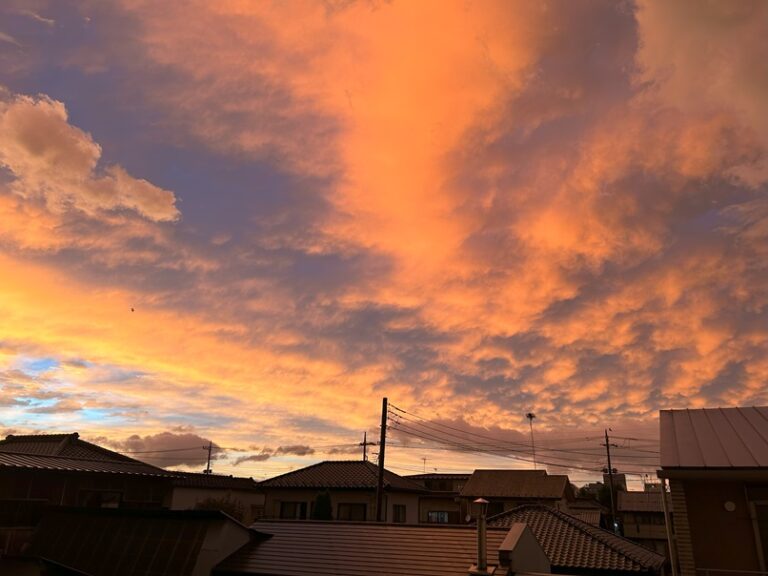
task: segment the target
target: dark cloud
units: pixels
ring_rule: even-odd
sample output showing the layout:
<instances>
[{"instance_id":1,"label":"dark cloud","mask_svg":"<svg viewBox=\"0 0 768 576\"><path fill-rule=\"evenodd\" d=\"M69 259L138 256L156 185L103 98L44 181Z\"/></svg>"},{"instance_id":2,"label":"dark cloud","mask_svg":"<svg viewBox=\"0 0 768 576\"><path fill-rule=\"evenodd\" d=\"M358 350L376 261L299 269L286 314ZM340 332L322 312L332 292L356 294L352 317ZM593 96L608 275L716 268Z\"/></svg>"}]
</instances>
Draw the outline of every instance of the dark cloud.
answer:
<instances>
[{"instance_id":1,"label":"dark cloud","mask_svg":"<svg viewBox=\"0 0 768 576\"><path fill-rule=\"evenodd\" d=\"M248 456L239 457L235 460L234 465L237 466L244 463L249 462L262 462L267 460L272 457L272 453L261 453Z\"/></svg>"},{"instance_id":2,"label":"dark cloud","mask_svg":"<svg viewBox=\"0 0 768 576\"><path fill-rule=\"evenodd\" d=\"M207 462L209 439L190 432L178 433L167 431L152 435L141 436L135 434L123 440L105 439L108 445L137 459L162 467L177 466L181 465L192 466L203 465ZM222 454L222 448L213 442L212 459L219 459Z\"/></svg>"},{"instance_id":3,"label":"dark cloud","mask_svg":"<svg viewBox=\"0 0 768 576\"><path fill-rule=\"evenodd\" d=\"M303 456L315 454L315 450L309 446L305 445L288 445L284 446L279 446L274 452L274 456L281 455L292 455Z\"/></svg>"}]
</instances>

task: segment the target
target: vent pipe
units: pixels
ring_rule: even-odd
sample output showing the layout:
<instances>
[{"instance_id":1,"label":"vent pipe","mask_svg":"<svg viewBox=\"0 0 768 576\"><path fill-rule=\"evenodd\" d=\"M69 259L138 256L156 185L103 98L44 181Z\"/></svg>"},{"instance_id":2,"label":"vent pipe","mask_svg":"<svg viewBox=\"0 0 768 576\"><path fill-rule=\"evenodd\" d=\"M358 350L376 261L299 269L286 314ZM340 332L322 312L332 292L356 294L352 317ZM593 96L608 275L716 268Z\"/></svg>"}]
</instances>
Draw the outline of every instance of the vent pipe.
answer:
<instances>
[{"instance_id":1,"label":"vent pipe","mask_svg":"<svg viewBox=\"0 0 768 576\"><path fill-rule=\"evenodd\" d=\"M477 573L487 573L487 544L486 521L486 515L489 502L482 498L478 498L472 503L478 504L480 508L480 512L478 516L477 529Z\"/></svg>"}]
</instances>

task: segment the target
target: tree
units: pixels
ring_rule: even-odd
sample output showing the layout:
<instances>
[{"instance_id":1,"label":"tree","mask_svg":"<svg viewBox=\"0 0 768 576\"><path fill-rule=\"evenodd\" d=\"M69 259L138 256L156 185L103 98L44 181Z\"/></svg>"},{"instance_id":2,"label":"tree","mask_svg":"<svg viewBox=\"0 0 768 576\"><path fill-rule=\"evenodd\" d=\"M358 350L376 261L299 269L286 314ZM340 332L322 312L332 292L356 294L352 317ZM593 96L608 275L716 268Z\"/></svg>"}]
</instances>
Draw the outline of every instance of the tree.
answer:
<instances>
[{"instance_id":1,"label":"tree","mask_svg":"<svg viewBox=\"0 0 768 576\"><path fill-rule=\"evenodd\" d=\"M330 491L326 490L326 491L318 493L314 505L311 516L312 520L332 520L332 508Z\"/></svg>"},{"instance_id":2,"label":"tree","mask_svg":"<svg viewBox=\"0 0 768 576\"><path fill-rule=\"evenodd\" d=\"M233 500L228 496L225 497L217 498L210 497L195 504L195 509L202 510L218 510L227 514L240 522L242 522L244 518L244 509L242 503L237 500Z\"/></svg>"}]
</instances>

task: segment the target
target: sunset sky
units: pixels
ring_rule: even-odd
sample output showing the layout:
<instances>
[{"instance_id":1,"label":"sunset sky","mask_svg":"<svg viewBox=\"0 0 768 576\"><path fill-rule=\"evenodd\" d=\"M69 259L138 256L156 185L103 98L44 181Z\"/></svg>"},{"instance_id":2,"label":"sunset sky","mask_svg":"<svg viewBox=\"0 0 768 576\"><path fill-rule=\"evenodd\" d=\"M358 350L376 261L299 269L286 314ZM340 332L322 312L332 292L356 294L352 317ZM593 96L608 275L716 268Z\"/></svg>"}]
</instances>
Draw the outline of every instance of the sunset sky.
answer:
<instances>
[{"instance_id":1,"label":"sunset sky","mask_svg":"<svg viewBox=\"0 0 768 576\"><path fill-rule=\"evenodd\" d=\"M201 469L208 440L220 446L213 471L261 478L327 458L358 458L363 432L377 437L382 396L406 411L452 427L524 445L530 440L526 412L533 411L540 459L583 483L604 465L599 436L605 428L645 449L618 462L622 470L653 471L659 409L767 404L768 392L768 2L748 1L313 0L299 1L1 0L0 5L0 433L69 432L162 465ZM387 467L400 473L530 465L523 460L459 452L393 429Z\"/></svg>"}]
</instances>

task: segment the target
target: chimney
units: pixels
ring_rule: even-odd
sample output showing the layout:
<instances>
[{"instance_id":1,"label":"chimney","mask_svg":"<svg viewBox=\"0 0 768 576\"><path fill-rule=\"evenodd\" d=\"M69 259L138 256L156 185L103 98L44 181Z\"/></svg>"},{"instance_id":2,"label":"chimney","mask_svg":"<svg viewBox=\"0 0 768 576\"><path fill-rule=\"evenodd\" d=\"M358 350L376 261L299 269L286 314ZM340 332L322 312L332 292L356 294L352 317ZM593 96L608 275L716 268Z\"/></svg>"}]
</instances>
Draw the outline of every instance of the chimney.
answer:
<instances>
[{"instance_id":1,"label":"chimney","mask_svg":"<svg viewBox=\"0 0 768 576\"><path fill-rule=\"evenodd\" d=\"M495 574L496 566L488 567L487 562L487 544L486 521L487 506L489 502L481 497L472 502L479 507L479 512L477 522L477 559L476 564L470 567L468 574L471 576L488 576Z\"/></svg>"}]
</instances>

